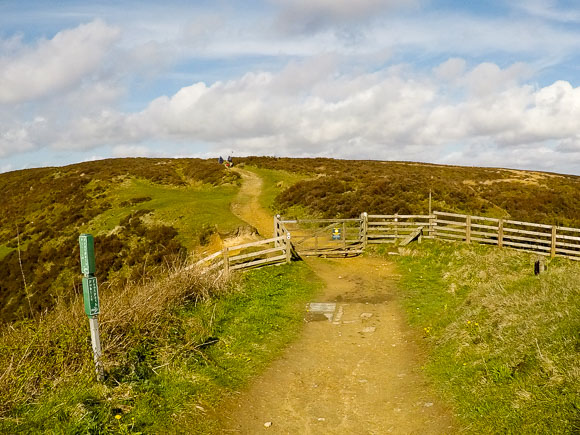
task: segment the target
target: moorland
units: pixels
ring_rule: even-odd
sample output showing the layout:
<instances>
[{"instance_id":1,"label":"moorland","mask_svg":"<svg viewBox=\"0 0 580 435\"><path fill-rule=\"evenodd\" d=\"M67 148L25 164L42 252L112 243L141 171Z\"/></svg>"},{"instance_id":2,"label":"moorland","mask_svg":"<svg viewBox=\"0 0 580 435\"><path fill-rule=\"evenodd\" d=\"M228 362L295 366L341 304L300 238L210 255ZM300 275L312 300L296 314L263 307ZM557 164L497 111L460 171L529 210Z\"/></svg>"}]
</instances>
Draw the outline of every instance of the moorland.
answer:
<instances>
[{"instance_id":1,"label":"moorland","mask_svg":"<svg viewBox=\"0 0 580 435\"><path fill-rule=\"evenodd\" d=\"M120 433L165 431L176 425L202 433L220 428L215 413L224 397L233 396L268 365L301 332L303 306L320 290L321 282L312 270L302 263L252 271L227 280L208 279L183 266L201 253L219 249L222 243L248 225L231 211L242 180L238 171L226 169L211 159L112 159L60 167L31 169L0 174L2 200L0 219L0 431ZM529 255L495 248L431 242L396 252L379 249L372 254L397 265L400 275L400 304L405 308L407 325L421 338L428 358L422 369L446 399L468 433L573 433L580 428L577 391L580 385L578 362L578 263L558 258L549 263L546 275L532 276ZM235 162L258 175L265 185L257 195L263 208L286 216L355 217L362 213L428 213L430 190L433 209L580 228L580 176L491 168L473 168L416 163L246 157ZM78 235L87 232L95 235L97 274L102 294L106 379L102 385L94 382L89 336L81 301Z\"/></svg>"}]
</instances>

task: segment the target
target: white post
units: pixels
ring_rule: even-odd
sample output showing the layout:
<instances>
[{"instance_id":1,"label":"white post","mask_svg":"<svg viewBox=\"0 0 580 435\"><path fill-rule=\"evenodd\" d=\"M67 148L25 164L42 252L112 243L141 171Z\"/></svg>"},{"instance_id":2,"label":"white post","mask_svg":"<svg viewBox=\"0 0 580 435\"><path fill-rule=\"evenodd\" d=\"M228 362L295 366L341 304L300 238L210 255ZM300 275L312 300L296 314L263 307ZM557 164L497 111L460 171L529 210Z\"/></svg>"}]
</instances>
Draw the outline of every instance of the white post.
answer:
<instances>
[{"instance_id":1,"label":"white post","mask_svg":"<svg viewBox=\"0 0 580 435\"><path fill-rule=\"evenodd\" d=\"M104 377L104 373L103 366L101 361L101 357L102 353L100 340L99 329L98 317L96 316L90 316L89 318L91 337L92 346L97 379L99 381L103 381Z\"/></svg>"}]
</instances>

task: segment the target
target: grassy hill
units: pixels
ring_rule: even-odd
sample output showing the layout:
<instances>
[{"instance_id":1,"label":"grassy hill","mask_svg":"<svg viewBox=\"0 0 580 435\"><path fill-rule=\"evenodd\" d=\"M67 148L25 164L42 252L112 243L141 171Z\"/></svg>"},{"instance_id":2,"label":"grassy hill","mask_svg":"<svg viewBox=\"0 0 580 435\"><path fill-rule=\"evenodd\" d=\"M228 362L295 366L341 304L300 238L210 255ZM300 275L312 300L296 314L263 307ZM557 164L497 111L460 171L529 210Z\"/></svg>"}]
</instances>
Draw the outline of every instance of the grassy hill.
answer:
<instances>
[{"instance_id":1,"label":"grassy hill","mask_svg":"<svg viewBox=\"0 0 580 435\"><path fill-rule=\"evenodd\" d=\"M97 276L100 282L133 281L146 277L161 263L182 259L196 246L206 241L209 234L217 231L225 233L232 231L243 223L229 211L229 204L237 192L239 175L212 161L196 159L139 159L115 159L81 163L64 167L31 169L0 174L0 189L3 203L0 212L0 321L13 321L52 308L58 299L70 300L78 290L80 280L78 250L78 235L85 232L94 234L98 263Z\"/></svg>"},{"instance_id":2,"label":"grassy hill","mask_svg":"<svg viewBox=\"0 0 580 435\"><path fill-rule=\"evenodd\" d=\"M298 182L281 192L277 197L278 209L284 213L291 214L305 210L309 214L327 218L342 217L357 217L362 212L382 214L427 214L429 192L432 188L433 210L455 212L482 216L510 218L524 221L580 227L580 177L567 175L505 169L447 166L417 163L339 160L318 158L312 159L300 159L261 157L250 157L243 160L248 164L266 170L286 171L295 174L302 174L306 179Z\"/></svg>"},{"instance_id":3,"label":"grassy hill","mask_svg":"<svg viewBox=\"0 0 580 435\"><path fill-rule=\"evenodd\" d=\"M225 235L243 224L229 209L239 189L239 176L212 161L193 159L114 159L55 168L44 168L0 174L3 202L0 212L0 320L7 322L31 316L35 318L0 326L0 432L128 433L167 432L177 423L187 432L217 430L206 409L218 409L221 398L241 388L255 372L263 369L300 330L303 306L321 286L313 272L301 263L254 271L230 282L207 280L194 272L171 268L216 232ZM533 277L529 255L477 245L445 244L434 241L406 249L396 260L401 273L400 297L412 326L423 333L430 355L424 369L438 384L471 433L531 433L538 432L568 433L578 430L578 270L579 264L560 259L553 260L545 274ZM242 160L265 181L260 204L274 211L322 216L355 216L362 211L382 213L427 213L428 187L432 187L435 209L580 227L580 177L524 171L454 167L395 162L342 161L327 159L252 158ZM95 383L86 317L83 312L79 288L78 235L83 232L95 233L102 307L101 321L107 379L104 384Z\"/></svg>"}]
</instances>

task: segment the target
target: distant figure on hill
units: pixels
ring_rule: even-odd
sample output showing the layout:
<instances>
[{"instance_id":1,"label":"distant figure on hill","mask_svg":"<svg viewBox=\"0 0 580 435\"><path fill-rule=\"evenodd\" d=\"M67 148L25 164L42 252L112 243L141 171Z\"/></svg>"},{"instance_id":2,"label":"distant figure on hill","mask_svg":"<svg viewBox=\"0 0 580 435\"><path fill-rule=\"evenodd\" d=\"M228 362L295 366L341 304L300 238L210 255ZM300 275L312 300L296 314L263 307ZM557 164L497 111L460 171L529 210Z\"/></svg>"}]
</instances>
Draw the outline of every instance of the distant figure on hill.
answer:
<instances>
[{"instance_id":1,"label":"distant figure on hill","mask_svg":"<svg viewBox=\"0 0 580 435\"><path fill-rule=\"evenodd\" d=\"M224 164L226 166L224 167L230 168L234 166L232 157L230 156L228 156L226 161L220 156L218 160L219 165L220 164Z\"/></svg>"}]
</instances>

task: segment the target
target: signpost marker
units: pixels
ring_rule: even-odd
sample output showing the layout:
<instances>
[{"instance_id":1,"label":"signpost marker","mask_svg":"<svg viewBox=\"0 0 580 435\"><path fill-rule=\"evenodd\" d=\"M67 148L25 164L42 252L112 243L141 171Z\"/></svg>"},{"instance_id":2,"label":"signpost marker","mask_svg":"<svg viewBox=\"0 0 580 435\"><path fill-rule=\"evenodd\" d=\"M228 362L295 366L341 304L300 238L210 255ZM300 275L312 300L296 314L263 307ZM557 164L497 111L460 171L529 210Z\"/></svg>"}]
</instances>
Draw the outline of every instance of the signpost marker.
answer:
<instances>
[{"instance_id":1,"label":"signpost marker","mask_svg":"<svg viewBox=\"0 0 580 435\"><path fill-rule=\"evenodd\" d=\"M94 244L94 237L90 234L81 234L79 238L81 270L84 276L82 281L84 304L85 312L89 319L92 346L94 358L97 380L101 382L104 378L104 372L101 360L102 353L99 332L98 315L100 312L97 279L94 275L96 269L95 265Z\"/></svg>"}]
</instances>

